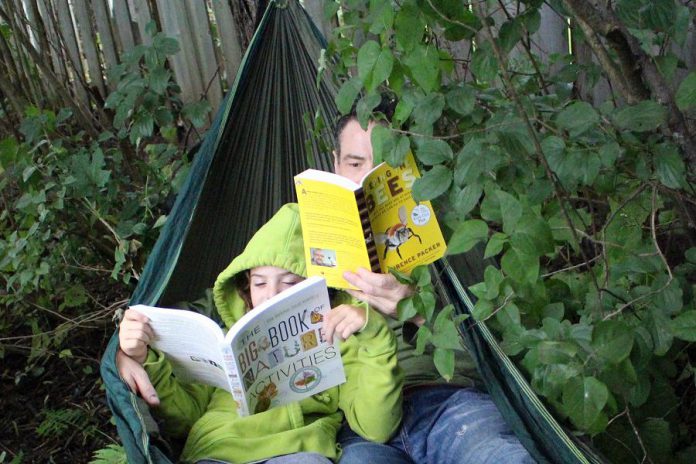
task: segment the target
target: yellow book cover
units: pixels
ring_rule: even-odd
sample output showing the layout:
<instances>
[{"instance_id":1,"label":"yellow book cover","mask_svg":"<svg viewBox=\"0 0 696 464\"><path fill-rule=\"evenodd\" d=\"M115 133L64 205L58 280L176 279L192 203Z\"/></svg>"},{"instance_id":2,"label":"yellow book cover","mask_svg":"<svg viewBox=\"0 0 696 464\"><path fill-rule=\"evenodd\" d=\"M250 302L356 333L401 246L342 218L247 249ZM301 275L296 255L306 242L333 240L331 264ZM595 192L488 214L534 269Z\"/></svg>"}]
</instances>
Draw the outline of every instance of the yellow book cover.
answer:
<instances>
[{"instance_id":1,"label":"yellow book cover","mask_svg":"<svg viewBox=\"0 0 696 464\"><path fill-rule=\"evenodd\" d=\"M350 180L332 173L310 169L294 177L302 225L308 276L323 276L331 288L352 288L343 277L343 272L356 270L361 267L384 273L391 267L407 274L417 265L430 263L444 255L446 245L430 202L415 203L411 194L412 183L420 176L413 157L410 153L402 166L395 168L383 163L372 169L358 185Z\"/></svg>"}]
</instances>

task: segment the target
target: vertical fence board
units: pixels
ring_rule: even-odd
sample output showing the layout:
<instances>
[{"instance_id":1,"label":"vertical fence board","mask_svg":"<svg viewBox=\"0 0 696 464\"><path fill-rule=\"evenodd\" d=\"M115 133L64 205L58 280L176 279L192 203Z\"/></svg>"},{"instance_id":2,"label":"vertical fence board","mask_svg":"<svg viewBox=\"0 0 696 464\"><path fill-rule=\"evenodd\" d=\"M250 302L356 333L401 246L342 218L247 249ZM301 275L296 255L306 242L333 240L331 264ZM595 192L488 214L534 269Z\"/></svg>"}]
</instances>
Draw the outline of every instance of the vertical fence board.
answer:
<instances>
[{"instance_id":1,"label":"vertical fence board","mask_svg":"<svg viewBox=\"0 0 696 464\"><path fill-rule=\"evenodd\" d=\"M226 0L212 0L217 28L220 38L220 43L224 60L224 76L229 88L234 81L242 59L242 53L240 45L240 35L233 17L230 7Z\"/></svg>"},{"instance_id":2,"label":"vertical fence board","mask_svg":"<svg viewBox=\"0 0 696 464\"><path fill-rule=\"evenodd\" d=\"M192 29L186 9L183 4L180 4L180 8L174 9L173 13L179 26L179 34L178 38L181 49L181 53L184 59L186 68L192 70L189 81L190 89L190 93L182 95L184 102L198 101L204 93L204 88L203 79L199 71L200 69L193 44Z\"/></svg>"},{"instance_id":3,"label":"vertical fence board","mask_svg":"<svg viewBox=\"0 0 696 464\"><path fill-rule=\"evenodd\" d=\"M47 8L47 4L43 1L38 1L37 6L45 28L49 46L52 65L52 69L58 78L64 81L67 81L67 73L64 60L61 51L59 38L56 29L56 21L51 8Z\"/></svg>"},{"instance_id":4,"label":"vertical fence board","mask_svg":"<svg viewBox=\"0 0 696 464\"><path fill-rule=\"evenodd\" d=\"M67 51L69 60L71 65L68 69L69 77L73 82L78 83L83 80L84 72L81 61L75 32L68 0L56 0L54 3L55 10L58 20L59 34ZM83 101L87 101L87 95L83 86L78 84L73 86L79 99Z\"/></svg>"},{"instance_id":5,"label":"vertical fence board","mask_svg":"<svg viewBox=\"0 0 696 464\"><path fill-rule=\"evenodd\" d=\"M182 34L182 29L187 26L180 23L178 13L179 9L175 8L171 8L170 3L166 0L156 0L159 17L162 27L163 33L168 36L175 38L178 42L181 50L174 55L169 57L169 62L176 81L181 88L183 97L185 101L191 101L190 96L195 93L192 83L193 79L192 75L195 74L195 67L190 67L186 60L183 42L185 38Z\"/></svg>"},{"instance_id":6,"label":"vertical fence board","mask_svg":"<svg viewBox=\"0 0 696 464\"><path fill-rule=\"evenodd\" d=\"M206 4L203 2L199 3L185 2L190 27L191 35L193 39L192 45L196 56L203 86L203 92L206 92L207 99L214 108L218 107L222 99L221 83L210 30L210 26L206 7L201 7L200 3Z\"/></svg>"},{"instance_id":7,"label":"vertical fence board","mask_svg":"<svg viewBox=\"0 0 696 464\"><path fill-rule=\"evenodd\" d=\"M122 54L131 50L135 45L135 41L131 27L130 13L127 4L126 0L113 0L110 13L116 26L117 35L116 36L120 54Z\"/></svg>"},{"instance_id":8,"label":"vertical fence board","mask_svg":"<svg viewBox=\"0 0 696 464\"><path fill-rule=\"evenodd\" d=\"M132 22L130 27L135 27L135 30L139 36L139 40L136 42L148 45L152 44L152 39L146 31L146 27L152 18L149 7L146 0L128 0L128 7L130 11ZM170 3L170 9L172 6Z\"/></svg>"},{"instance_id":9,"label":"vertical fence board","mask_svg":"<svg viewBox=\"0 0 696 464\"><path fill-rule=\"evenodd\" d=\"M96 28L101 45L101 50L103 57L107 84L112 91L114 88L113 84L108 81L108 71L119 62L117 50L106 5L104 0L91 0L91 4L94 14L96 24Z\"/></svg>"},{"instance_id":10,"label":"vertical fence board","mask_svg":"<svg viewBox=\"0 0 696 464\"><path fill-rule=\"evenodd\" d=\"M86 0L72 0L73 11L75 18L76 30L79 40L79 44L84 54L88 72L87 81L92 85L96 86L103 97L105 94L105 90L101 62L98 55L96 43L96 35L93 29L93 25Z\"/></svg>"}]
</instances>

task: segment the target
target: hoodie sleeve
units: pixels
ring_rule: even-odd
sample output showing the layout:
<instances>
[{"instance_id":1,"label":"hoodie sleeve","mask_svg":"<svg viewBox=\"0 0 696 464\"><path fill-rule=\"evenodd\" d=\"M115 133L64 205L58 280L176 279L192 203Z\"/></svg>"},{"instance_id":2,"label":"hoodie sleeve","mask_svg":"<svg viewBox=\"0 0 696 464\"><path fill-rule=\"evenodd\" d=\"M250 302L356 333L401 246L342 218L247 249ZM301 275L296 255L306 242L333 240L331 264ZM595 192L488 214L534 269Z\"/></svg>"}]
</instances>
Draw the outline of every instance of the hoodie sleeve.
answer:
<instances>
[{"instance_id":1,"label":"hoodie sleeve","mask_svg":"<svg viewBox=\"0 0 696 464\"><path fill-rule=\"evenodd\" d=\"M403 375L397 363L397 349L396 340L383 317L374 310L367 308L367 322L364 328L342 344L341 348L347 382L339 387L339 406L343 411L351 429L366 439L375 442L386 442L398 428L402 415L402 397Z\"/></svg>"},{"instance_id":2,"label":"hoodie sleeve","mask_svg":"<svg viewBox=\"0 0 696 464\"><path fill-rule=\"evenodd\" d=\"M155 410L156 415L163 420L163 427L168 434L174 437L185 437L192 426L205 412L215 387L199 384L190 384L179 382L173 374L172 367L169 361L165 358L164 354L156 350L150 349L146 361L143 366L156 390L160 400L160 404Z\"/></svg>"}]
</instances>

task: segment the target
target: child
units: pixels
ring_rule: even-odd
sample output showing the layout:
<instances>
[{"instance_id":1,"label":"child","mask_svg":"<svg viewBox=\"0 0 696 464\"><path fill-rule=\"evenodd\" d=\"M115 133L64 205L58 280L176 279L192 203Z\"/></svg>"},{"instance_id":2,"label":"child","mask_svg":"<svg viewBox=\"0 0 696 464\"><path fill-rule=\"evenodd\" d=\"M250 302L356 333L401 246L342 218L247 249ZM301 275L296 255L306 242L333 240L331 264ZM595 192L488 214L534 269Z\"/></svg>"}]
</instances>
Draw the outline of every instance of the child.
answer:
<instances>
[{"instance_id":1,"label":"child","mask_svg":"<svg viewBox=\"0 0 696 464\"><path fill-rule=\"evenodd\" d=\"M162 354L148 349L147 345L153 334L145 316L128 309L119 331L120 347L127 355L143 364L158 393L160 404L155 413L164 420L163 428L174 437L187 437L181 459L188 462L203 462L210 459L232 462L254 462L266 460L270 463L311 462L330 462L337 459L336 434L344 415L351 428L366 439L379 442L388 440L400 423L402 375L397 365L395 341L383 318L377 313L366 308L344 303L351 300L343 293L339 293L332 303L340 303L325 316L323 335L328 339L337 336L345 340L340 347L346 373L346 383L303 400L247 417L238 417L232 396L226 391L205 385L179 383L172 373L171 366ZM252 307L302 280L306 273L302 238L297 205L289 204L281 208L275 216L255 234L244 251L218 276L214 288L216 306L226 325L230 326Z\"/></svg>"}]
</instances>

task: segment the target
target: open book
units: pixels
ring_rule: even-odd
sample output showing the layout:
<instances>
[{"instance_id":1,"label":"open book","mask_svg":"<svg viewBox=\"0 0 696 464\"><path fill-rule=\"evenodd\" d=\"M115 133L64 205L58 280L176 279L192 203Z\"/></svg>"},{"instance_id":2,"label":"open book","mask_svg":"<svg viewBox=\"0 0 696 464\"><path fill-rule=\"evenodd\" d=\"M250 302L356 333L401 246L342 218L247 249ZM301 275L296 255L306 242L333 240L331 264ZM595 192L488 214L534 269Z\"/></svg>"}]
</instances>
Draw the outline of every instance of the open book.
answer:
<instances>
[{"instance_id":1,"label":"open book","mask_svg":"<svg viewBox=\"0 0 696 464\"><path fill-rule=\"evenodd\" d=\"M336 174L310 169L294 176L302 226L308 275L319 275L325 277L330 287L352 288L342 276L344 270L355 271L359 267L370 269L374 272L387 272L390 267L407 274L416 266L431 263L445 254L446 245L430 202L424 201L417 204L412 198L411 189L413 183L420 175L412 155L408 153L402 166L394 168L383 162L367 173L359 184Z\"/></svg>"},{"instance_id":2,"label":"open book","mask_svg":"<svg viewBox=\"0 0 696 464\"><path fill-rule=\"evenodd\" d=\"M297 284L270 299L244 315L225 335L217 324L206 316L191 311L136 305L130 308L146 315L156 336L150 346L163 352L172 364L177 378L185 382L200 382L222 388L230 392L237 403L239 416L258 413L276 406L299 400L345 382L345 375L338 346L322 339L320 332L324 314L331 310L326 283L323 278L314 277Z\"/></svg>"}]
</instances>

